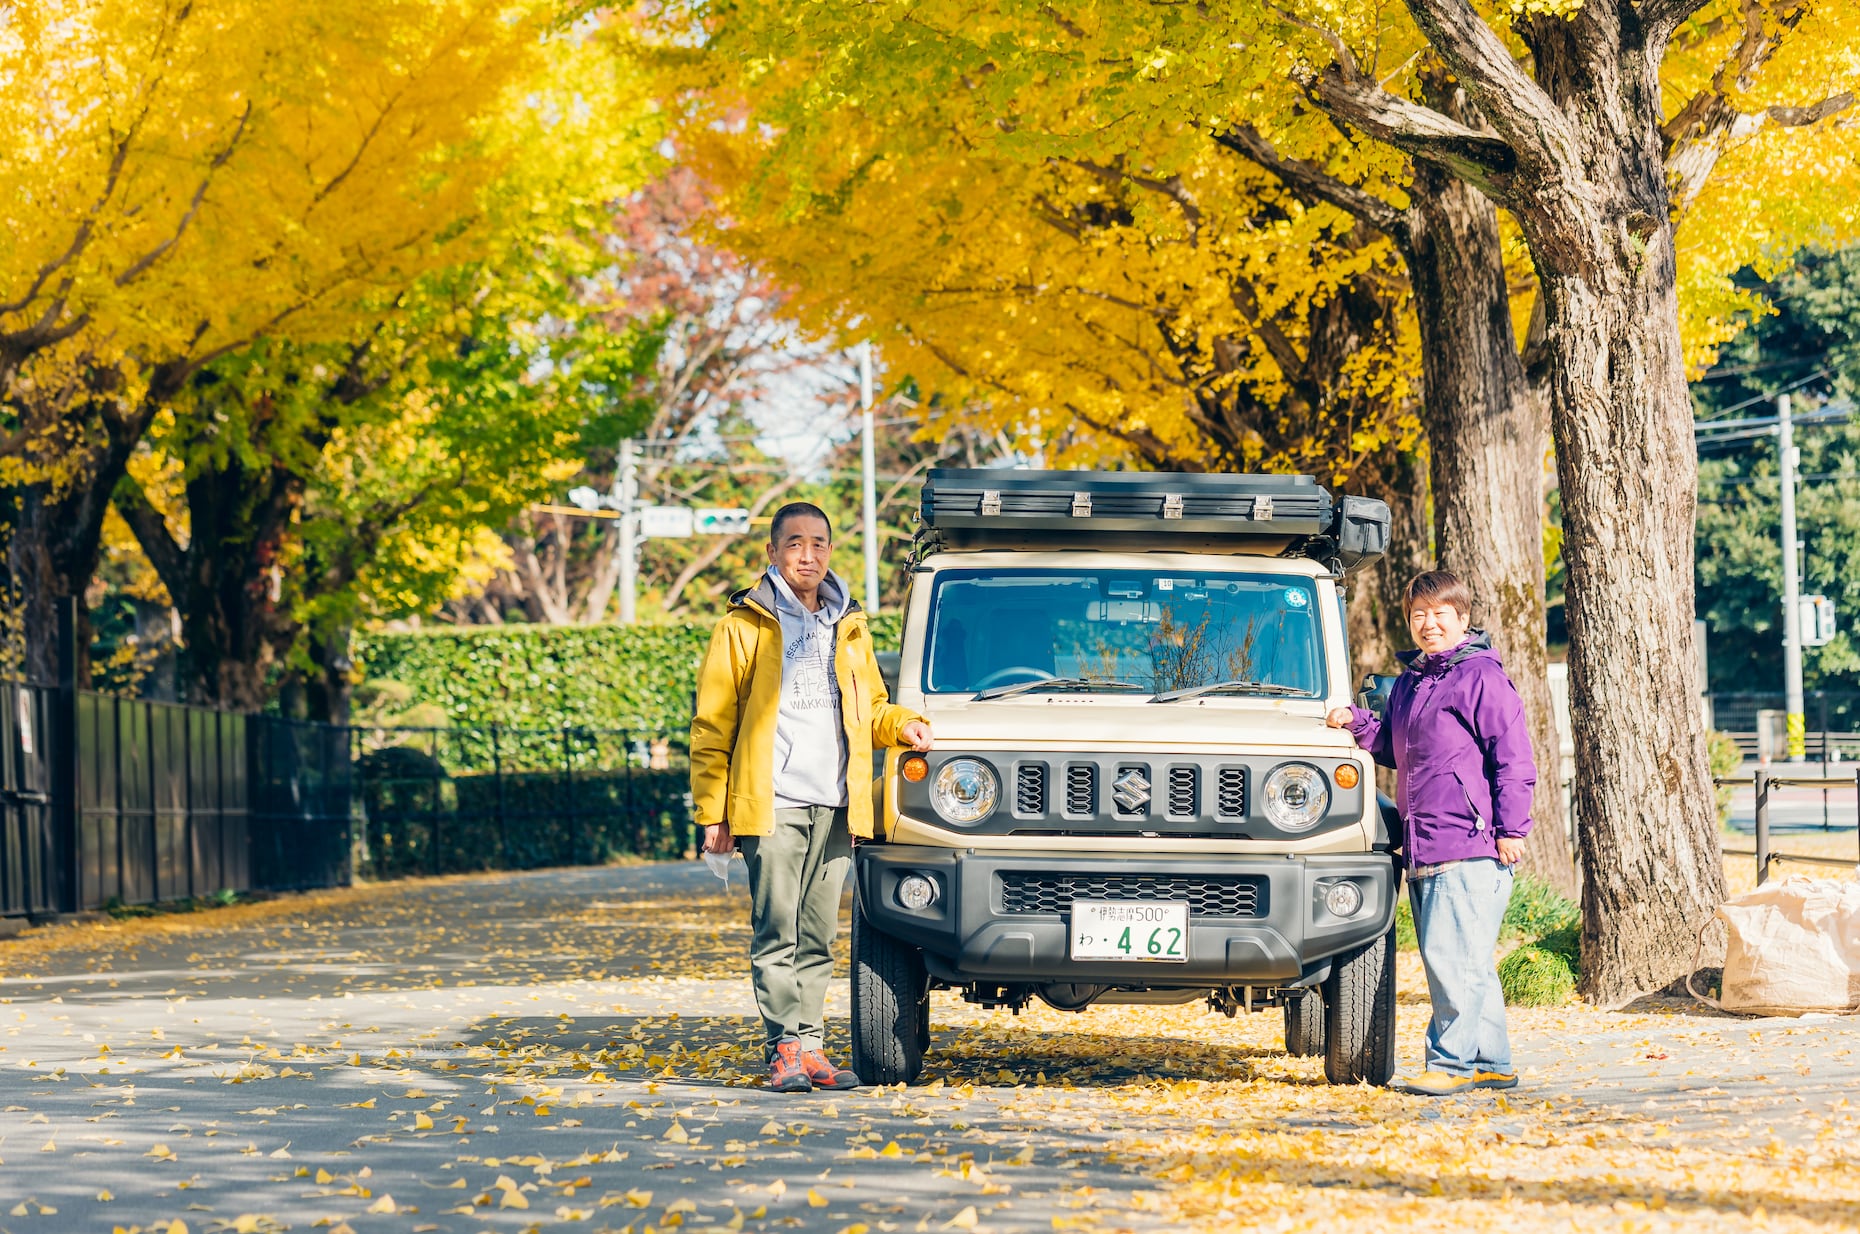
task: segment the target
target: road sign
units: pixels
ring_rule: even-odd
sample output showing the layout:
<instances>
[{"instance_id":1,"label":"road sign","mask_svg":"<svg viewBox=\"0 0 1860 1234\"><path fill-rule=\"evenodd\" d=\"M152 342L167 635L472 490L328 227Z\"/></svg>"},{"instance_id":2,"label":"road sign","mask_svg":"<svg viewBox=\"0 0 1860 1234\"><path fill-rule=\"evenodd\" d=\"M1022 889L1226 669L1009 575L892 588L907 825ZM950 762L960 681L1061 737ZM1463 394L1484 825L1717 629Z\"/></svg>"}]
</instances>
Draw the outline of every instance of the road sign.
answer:
<instances>
[{"instance_id":1,"label":"road sign","mask_svg":"<svg viewBox=\"0 0 1860 1234\"><path fill-rule=\"evenodd\" d=\"M701 508L694 511L694 526L697 534L743 535L750 531L750 519L748 510L740 508Z\"/></svg>"},{"instance_id":2,"label":"road sign","mask_svg":"<svg viewBox=\"0 0 1860 1234\"><path fill-rule=\"evenodd\" d=\"M1824 646L1833 640L1837 630L1835 607L1827 596L1816 595L1799 597L1799 625L1803 646Z\"/></svg>"},{"instance_id":3,"label":"road sign","mask_svg":"<svg viewBox=\"0 0 1860 1234\"><path fill-rule=\"evenodd\" d=\"M693 510L687 507L645 506L637 510L639 533L646 538L679 538L692 536L694 524Z\"/></svg>"}]
</instances>

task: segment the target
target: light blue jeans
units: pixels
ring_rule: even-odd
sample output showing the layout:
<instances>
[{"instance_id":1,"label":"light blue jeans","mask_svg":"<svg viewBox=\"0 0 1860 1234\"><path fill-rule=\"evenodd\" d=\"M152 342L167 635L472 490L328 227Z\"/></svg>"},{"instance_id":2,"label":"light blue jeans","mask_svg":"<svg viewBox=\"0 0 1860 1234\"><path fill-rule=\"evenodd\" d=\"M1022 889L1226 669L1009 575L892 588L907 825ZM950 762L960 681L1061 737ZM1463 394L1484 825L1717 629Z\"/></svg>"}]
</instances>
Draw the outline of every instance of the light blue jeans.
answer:
<instances>
[{"instance_id":1,"label":"light blue jeans","mask_svg":"<svg viewBox=\"0 0 1860 1234\"><path fill-rule=\"evenodd\" d=\"M1512 869L1489 857L1456 862L1425 878L1409 880L1409 895L1432 1005L1432 1019L1426 1037L1426 1069L1460 1077L1480 1072L1510 1073L1512 1068L1503 997L1496 970L1495 948L1513 884Z\"/></svg>"}]
</instances>

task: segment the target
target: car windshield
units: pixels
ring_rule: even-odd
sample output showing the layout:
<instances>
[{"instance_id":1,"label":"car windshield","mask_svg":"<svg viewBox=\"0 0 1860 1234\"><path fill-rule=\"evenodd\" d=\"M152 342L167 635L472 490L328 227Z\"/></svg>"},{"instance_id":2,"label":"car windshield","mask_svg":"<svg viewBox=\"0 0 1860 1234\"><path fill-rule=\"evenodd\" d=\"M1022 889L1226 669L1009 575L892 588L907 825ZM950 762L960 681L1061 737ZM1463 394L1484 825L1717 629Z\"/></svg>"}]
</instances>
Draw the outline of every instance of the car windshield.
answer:
<instances>
[{"instance_id":1,"label":"car windshield","mask_svg":"<svg viewBox=\"0 0 1860 1234\"><path fill-rule=\"evenodd\" d=\"M1309 579L1286 575L1110 570L1034 570L982 571L953 569L938 571L932 598L924 674L926 693L975 693L1015 684L1064 678L1075 692L1079 681L1106 683L1106 692L1129 693L1129 682L1155 694L1228 682L1265 684L1260 693L1283 697L1289 690L1314 697L1322 694L1325 672L1315 584Z\"/></svg>"}]
</instances>

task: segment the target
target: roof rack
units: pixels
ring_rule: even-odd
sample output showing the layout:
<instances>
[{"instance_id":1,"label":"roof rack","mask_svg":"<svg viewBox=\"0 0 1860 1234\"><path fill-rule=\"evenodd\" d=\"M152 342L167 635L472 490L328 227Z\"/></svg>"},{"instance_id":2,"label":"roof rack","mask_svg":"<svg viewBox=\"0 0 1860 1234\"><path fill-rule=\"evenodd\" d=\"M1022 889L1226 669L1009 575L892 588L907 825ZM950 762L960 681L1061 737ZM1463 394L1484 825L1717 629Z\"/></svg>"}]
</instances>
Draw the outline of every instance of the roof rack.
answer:
<instances>
[{"instance_id":1,"label":"roof rack","mask_svg":"<svg viewBox=\"0 0 1860 1234\"><path fill-rule=\"evenodd\" d=\"M1390 515L1385 502L1348 496L1337 501L1310 475L1068 471L939 468L930 470L922 491L921 519L923 548L1076 549L1083 541L1099 547L1130 547L1304 555L1327 563L1338 575L1375 559L1387 550Z\"/></svg>"}]
</instances>

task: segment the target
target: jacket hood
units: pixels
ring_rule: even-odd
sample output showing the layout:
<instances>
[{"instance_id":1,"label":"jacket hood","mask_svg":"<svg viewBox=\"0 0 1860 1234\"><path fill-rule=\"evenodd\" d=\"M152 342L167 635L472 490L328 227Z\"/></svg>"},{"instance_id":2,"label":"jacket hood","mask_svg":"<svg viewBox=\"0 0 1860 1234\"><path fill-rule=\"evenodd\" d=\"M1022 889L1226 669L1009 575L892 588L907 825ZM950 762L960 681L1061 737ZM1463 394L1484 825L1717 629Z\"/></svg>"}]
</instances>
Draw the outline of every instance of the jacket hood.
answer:
<instances>
[{"instance_id":1,"label":"jacket hood","mask_svg":"<svg viewBox=\"0 0 1860 1234\"><path fill-rule=\"evenodd\" d=\"M1458 664L1479 655L1495 658L1489 633L1474 627L1461 644L1441 656L1432 658L1425 656L1417 649L1397 653L1397 658L1407 671L1425 675L1438 675Z\"/></svg>"},{"instance_id":2,"label":"jacket hood","mask_svg":"<svg viewBox=\"0 0 1860 1234\"><path fill-rule=\"evenodd\" d=\"M754 608L778 622L780 597L772 567L767 570L749 587L734 592L729 599L729 609ZM843 604L840 611L832 616L836 622L853 613L862 611L861 606L852 597L850 589L836 572L829 570L827 576L837 587Z\"/></svg>"}]
</instances>

